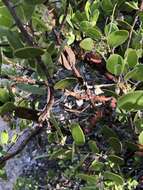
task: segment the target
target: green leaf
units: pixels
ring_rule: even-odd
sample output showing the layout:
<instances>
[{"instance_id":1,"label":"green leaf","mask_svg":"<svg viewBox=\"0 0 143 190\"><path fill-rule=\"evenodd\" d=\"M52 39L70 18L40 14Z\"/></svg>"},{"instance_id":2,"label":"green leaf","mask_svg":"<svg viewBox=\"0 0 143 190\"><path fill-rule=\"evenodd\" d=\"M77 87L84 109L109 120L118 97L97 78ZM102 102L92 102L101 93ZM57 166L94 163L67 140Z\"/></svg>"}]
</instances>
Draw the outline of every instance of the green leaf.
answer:
<instances>
[{"instance_id":1,"label":"green leaf","mask_svg":"<svg viewBox=\"0 0 143 190\"><path fill-rule=\"evenodd\" d=\"M132 26L127 22L126 21L121 19L118 19L116 20L119 27L124 29L125 30L131 30ZM134 35L134 30L133 33Z\"/></svg>"},{"instance_id":2,"label":"green leaf","mask_svg":"<svg viewBox=\"0 0 143 190\"><path fill-rule=\"evenodd\" d=\"M112 23L107 24L104 29L104 32L107 37L110 33L111 33L115 31L118 31L119 30L117 24L110 22Z\"/></svg>"},{"instance_id":3,"label":"green leaf","mask_svg":"<svg viewBox=\"0 0 143 190\"><path fill-rule=\"evenodd\" d=\"M50 75L52 75L54 71L54 67L55 69L53 61L50 54L47 52L42 55L42 60L47 67L49 71Z\"/></svg>"},{"instance_id":4,"label":"green leaf","mask_svg":"<svg viewBox=\"0 0 143 190\"><path fill-rule=\"evenodd\" d=\"M38 75L42 80L46 80L46 76L44 71L39 64L36 64L36 70Z\"/></svg>"},{"instance_id":5,"label":"green leaf","mask_svg":"<svg viewBox=\"0 0 143 190\"><path fill-rule=\"evenodd\" d=\"M128 48L126 52L125 53L125 57L128 64L132 69L138 62L138 58L137 51L134 49Z\"/></svg>"},{"instance_id":6,"label":"green leaf","mask_svg":"<svg viewBox=\"0 0 143 190\"><path fill-rule=\"evenodd\" d=\"M11 102L6 102L4 105L0 106L0 115L5 115L3 114L9 113L13 111L15 107L13 103Z\"/></svg>"},{"instance_id":7,"label":"green leaf","mask_svg":"<svg viewBox=\"0 0 143 190\"><path fill-rule=\"evenodd\" d=\"M41 32L43 28L44 31L47 30L45 31L49 30L48 26L39 18L38 18L35 16L33 16L32 19L33 25L37 27L37 28L41 28Z\"/></svg>"},{"instance_id":8,"label":"green leaf","mask_svg":"<svg viewBox=\"0 0 143 190\"><path fill-rule=\"evenodd\" d=\"M96 27L97 28L93 27L91 27L87 29L85 33L86 35L87 36L93 39L94 40L99 40L101 38L102 34L98 28Z\"/></svg>"},{"instance_id":9,"label":"green leaf","mask_svg":"<svg viewBox=\"0 0 143 190\"><path fill-rule=\"evenodd\" d=\"M23 3L22 1L21 6L19 6L19 12L17 11L19 14L17 15L19 15L23 14L23 18L25 22L31 21L30 20L33 14L35 9L35 5L33 4L28 4L24 2Z\"/></svg>"},{"instance_id":10,"label":"green leaf","mask_svg":"<svg viewBox=\"0 0 143 190\"><path fill-rule=\"evenodd\" d=\"M85 12L88 20L89 20L90 10L90 6L91 4L88 0L85 5Z\"/></svg>"},{"instance_id":11,"label":"green leaf","mask_svg":"<svg viewBox=\"0 0 143 190\"><path fill-rule=\"evenodd\" d=\"M71 159L72 151L71 150L67 150L63 148L59 149L53 152L53 155L52 153L49 159L51 160L59 158L58 159L66 160L70 160ZM47 155L46 156L47 158Z\"/></svg>"},{"instance_id":12,"label":"green leaf","mask_svg":"<svg viewBox=\"0 0 143 190\"><path fill-rule=\"evenodd\" d=\"M105 138L108 139L112 137L118 138L116 133L110 128L106 126L105 125L102 129L102 131L101 131Z\"/></svg>"},{"instance_id":13,"label":"green leaf","mask_svg":"<svg viewBox=\"0 0 143 190\"><path fill-rule=\"evenodd\" d=\"M104 167L104 163L100 162L96 160L95 160L91 163L90 168L90 169L96 171L101 172L102 171Z\"/></svg>"},{"instance_id":14,"label":"green leaf","mask_svg":"<svg viewBox=\"0 0 143 190\"><path fill-rule=\"evenodd\" d=\"M94 26L95 26L99 17L100 12L99 11L98 9L95 9L92 14L90 20L90 21L93 27Z\"/></svg>"},{"instance_id":15,"label":"green leaf","mask_svg":"<svg viewBox=\"0 0 143 190\"><path fill-rule=\"evenodd\" d=\"M93 39L96 40L101 38L102 34L98 27L92 25L94 24L91 22L86 21L82 21L80 24L80 28L81 32L85 33L86 37L87 35L88 37Z\"/></svg>"},{"instance_id":16,"label":"green leaf","mask_svg":"<svg viewBox=\"0 0 143 190\"><path fill-rule=\"evenodd\" d=\"M6 169L0 169L0 178L4 180L8 180L7 174L5 170Z\"/></svg>"},{"instance_id":17,"label":"green leaf","mask_svg":"<svg viewBox=\"0 0 143 190\"><path fill-rule=\"evenodd\" d=\"M77 79L72 77L70 78L66 78L59 81L54 85L54 89L62 89L63 90L73 86L73 85L77 83Z\"/></svg>"},{"instance_id":18,"label":"green leaf","mask_svg":"<svg viewBox=\"0 0 143 190\"><path fill-rule=\"evenodd\" d=\"M16 143L16 142L18 138L18 134L15 133L15 135L14 133L11 139L11 143Z\"/></svg>"},{"instance_id":19,"label":"green leaf","mask_svg":"<svg viewBox=\"0 0 143 190\"><path fill-rule=\"evenodd\" d=\"M2 6L0 8L0 26L10 27L9 28L13 25L13 19L10 13L7 8L8 7Z\"/></svg>"},{"instance_id":20,"label":"green leaf","mask_svg":"<svg viewBox=\"0 0 143 190\"><path fill-rule=\"evenodd\" d=\"M126 140L125 144L128 150L134 152L138 151L138 147L137 144L127 141Z\"/></svg>"},{"instance_id":21,"label":"green leaf","mask_svg":"<svg viewBox=\"0 0 143 190\"><path fill-rule=\"evenodd\" d=\"M110 46L115 48L121 45L127 40L129 35L128 31L124 30L117 30L119 31L115 31L108 35L107 40L107 42Z\"/></svg>"},{"instance_id":22,"label":"green leaf","mask_svg":"<svg viewBox=\"0 0 143 190\"><path fill-rule=\"evenodd\" d=\"M43 54L44 54L44 50L40 48L32 47L23 47L25 48L21 48L14 51L14 55L18 58L26 59L30 58L34 58L39 56Z\"/></svg>"},{"instance_id":23,"label":"green leaf","mask_svg":"<svg viewBox=\"0 0 143 190\"><path fill-rule=\"evenodd\" d=\"M102 0L101 4L102 6L103 11L108 15L110 15L111 14L113 9L113 5L111 0Z\"/></svg>"},{"instance_id":24,"label":"green leaf","mask_svg":"<svg viewBox=\"0 0 143 190\"><path fill-rule=\"evenodd\" d=\"M49 119L50 123L54 126L59 136L60 136L63 140L64 136L60 127L60 124L59 123L53 114L51 114Z\"/></svg>"},{"instance_id":25,"label":"green leaf","mask_svg":"<svg viewBox=\"0 0 143 190\"><path fill-rule=\"evenodd\" d=\"M112 137L109 139L109 144L113 150L117 153L121 153L122 149L122 145L118 138Z\"/></svg>"},{"instance_id":26,"label":"green leaf","mask_svg":"<svg viewBox=\"0 0 143 190\"><path fill-rule=\"evenodd\" d=\"M113 181L116 185L123 185L124 184L124 180L123 179L120 175L107 171L105 172L104 173L104 178L105 180L109 180Z\"/></svg>"},{"instance_id":27,"label":"green leaf","mask_svg":"<svg viewBox=\"0 0 143 190\"><path fill-rule=\"evenodd\" d=\"M76 175L77 177L85 181L86 181L91 184L95 184L97 181L97 176L90 175L81 173L80 173Z\"/></svg>"},{"instance_id":28,"label":"green leaf","mask_svg":"<svg viewBox=\"0 0 143 190\"><path fill-rule=\"evenodd\" d=\"M118 165L123 165L124 163L124 159L118 156L114 155L109 155L108 158L110 161Z\"/></svg>"},{"instance_id":29,"label":"green leaf","mask_svg":"<svg viewBox=\"0 0 143 190\"><path fill-rule=\"evenodd\" d=\"M99 190L99 187L98 189L96 185L93 186L89 186L81 187L80 190Z\"/></svg>"},{"instance_id":30,"label":"green leaf","mask_svg":"<svg viewBox=\"0 0 143 190\"><path fill-rule=\"evenodd\" d=\"M0 88L0 102L5 103L10 100L10 98L8 90L4 88Z\"/></svg>"},{"instance_id":31,"label":"green leaf","mask_svg":"<svg viewBox=\"0 0 143 190\"><path fill-rule=\"evenodd\" d=\"M7 27L1 26L0 29L0 37L6 36L11 47L15 49L22 48L23 46L23 45L20 38L19 34L17 32L9 30Z\"/></svg>"},{"instance_id":32,"label":"green leaf","mask_svg":"<svg viewBox=\"0 0 143 190\"><path fill-rule=\"evenodd\" d=\"M9 139L9 136L7 131L2 131L0 135L0 138L1 144L7 144Z\"/></svg>"},{"instance_id":33,"label":"green leaf","mask_svg":"<svg viewBox=\"0 0 143 190\"><path fill-rule=\"evenodd\" d=\"M82 11L77 10L75 14L72 16L72 20L74 23L75 24L79 23L83 21L87 20L87 17L85 12L80 12Z\"/></svg>"},{"instance_id":34,"label":"green leaf","mask_svg":"<svg viewBox=\"0 0 143 190\"><path fill-rule=\"evenodd\" d=\"M126 80L131 79L129 78L139 81L143 81L143 65L136 65L134 69L127 73L125 77Z\"/></svg>"},{"instance_id":35,"label":"green leaf","mask_svg":"<svg viewBox=\"0 0 143 190\"><path fill-rule=\"evenodd\" d=\"M76 145L84 145L85 141L85 136L83 132L83 131L78 123L72 123L74 124L70 124L72 125L70 126L73 139L74 139Z\"/></svg>"},{"instance_id":36,"label":"green leaf","mask_svg":"<svg viewBox=\"0 0 143 190\"><path fill-rule=\"evenodd\" d=\"M91 13L93 13L95 9L99 9L101 5L101 2L98 0L94 1L93 1L90 8L91 9Z\"/></svg>"},{"instance_id":37,"label":"green leaf","mask_svg":"<svg viewBox=\"0 0 143 190\"><path fill-rule=\"evenodd\" d=\"M132 36L131 44L131 47L135 49L139 49L142 48L142 42L141 44L142 36L141 32L137 32L133 34L135 35Z\"/></svg>"},{"instance_id":38,"label":"green leaf","mask_svg":"<svg viewBox=\"0 0 143 190\"><path fill-rule=\"evenodd\" d=\"M13 32L9 30L8 30L6 34L8 40L12 48L15 49L22 48L23 46L22 42L21 42L19 34L15 32Z\"/></svg>"},{"instance_id":39,"label":"green leaf","mask_svg":"<svg viewBox=\"0 0 143 190\"><path fill-rule=\"evenodd\" d=\"M90 150L94 153L99 153L99 148L97 146L95 141L91 140L88 142L88 143Z\"/></svg>"},{"instance_id":40,"label":"green leaf","mask_svg":"<svg viewBox=\"0 0 143 190\"><path fill-rule=\"evenodd\" d=\"M80 47L84 49L84 50L88 50L89 51L93 50L94 46L94 43L92 39L90 38L86 38L80 42Z\"/></svg>"},{"instance_id":41,"label":"green leaf","mask_svg":"<svg viewBox=\"0 0 143 190\"><path fill-rule=\"evenodd\" d=\"M133 1L129 2L125 2L126 5L133 10L138 10L139 9L138 4L137 2Z\"/></svg>"},{"instance_id":42,"label":"green leaf","mask_svg":"<svg viewBox=\"0 0 143 190\"><path fill-rule=\"evenodd\" d=\"M143 118L136 118L138 119L134 120L134 123L137 130L139 132L143 131Z\"/></svg>"},{"instance_id":43,"label":"green leaf","mask_svg":"<svg viewBox=\"0 0 143 190\"><path fill-rule=\"evenodd\" d=\"M85 32L89 29L87 28L91 28L92 27L91 22L87 21L83 21L81 22L80 23L80 28L81 32Z\"/></svg>"},{"instance_id":44,"label":"green leaf","mask_svg":"<svg viewBox=\"0 0 143 190\"><path fill-rule=\"evenodd\" d=\"M138 91L130 92L129 93L124 95L119 98L117 104L120 109L123 109L127 111L135 111L143 109L143 91L141 90L136 90Z\"/></svg>"},{"instance_id":45,"label":"green leaf","mask_svg":"<svg viewBox=\"0 0 143 190\"><path fill-rule=\"evenodd\" d=\"M0 74L1 74L2 62L2 48L0 48Z\"/></svg>"},{"instance_id":46,"label":"green leaf","mask_svg":"<svg viewBox=\"0 0 143 190\"><path fill-rule=\"evenodd\" d=\"M25 2L26 3L32 5L41 4L45 2L45 0L24 0Z\"/></svg>"},{"instance_id":47,"label":"green leaf","mask_svg":"<svg viewBox=\"0 0 143 190\"><path fill-rule=\"evenodd\" d=\"M112 56L111 54L107 61L106 66L107 70L111 73L115 75L119 75L123 72L124 68L124 61L122 57L120 55L116 54L112 54Z\"/></svg>"},{"instance_id":48,"label":"green leaf","mask_svg":"<svg viewBox=\"0 0 143 190\"><path fill-rule=\"evenodd\" d=\"M28 84L18 83L16 86L21 90L34 94L42 95L46 94L46 92L45 88L40 87L33 85Z\"/></svg>"},{"instance_id":49,"label":"green leaf","mask_svg":"<svg viewBox=\"0 0 143 190\"><path fill-rule=\"evenodd\" d=\"M143 130L139 135L138 139L139 141L139 143L143 145Z\"/></svg>"},{"instance_id":50,"label":"green leaf","mask_svg":"<svg viewBox=\"0 0 143 190\"><path fill-rule=\"evenodd\" d=\"M75 40L75 35L71 32L65 37L67 38L67 42L68 46L72 44Z\"/></svg>"},{"instance_id":51,"label":"green leaf","mask_svg":"<svg viewBox=\"0 0 143 190\"><path fill-rule=\"evenodd\" d=\"M7 32L9 31L7 27L3 26L0 26L0 37L7 36Z\"/></svg>"}]
</instances>

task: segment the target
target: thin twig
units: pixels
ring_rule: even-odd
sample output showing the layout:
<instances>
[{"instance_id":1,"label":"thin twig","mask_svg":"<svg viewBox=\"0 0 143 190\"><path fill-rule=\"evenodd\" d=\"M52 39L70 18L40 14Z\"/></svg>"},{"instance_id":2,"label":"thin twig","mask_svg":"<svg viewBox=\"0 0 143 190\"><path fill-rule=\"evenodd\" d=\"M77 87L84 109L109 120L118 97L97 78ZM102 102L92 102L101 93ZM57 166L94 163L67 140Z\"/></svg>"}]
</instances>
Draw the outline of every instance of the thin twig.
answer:
<instances>
[{"instance_id":1,"label":"thin twig","mask_svg":"<svg viewBox=\"0 0 143 190\"><path fill-rule=\"evenodd\" d=\"M10 0L2 0L2 1L4 4L6 6L13 17L15 21L15 23L18 27L20 30L24 38L28 45L32 45L30 46L34 45L33 40L30 35L29 35L27 31L24 27L20 19L17 15L15 9L15 8L11 2Z\"/></svg>"},{"instance_id":2,"label":"thin twig","mask_svg":"<svg viewBox=\"0 0 143 190\"><path fill-rule=\"evenodd\" d=\"M52 87L48 87L47 92L47 102L42 112L41 112L39 117L38 120L39 123L43 123L44 121L49 119L50 115L50 111L54 103L54 102L53 88Z\"/></svg>"},{"instance_id":3,"label":"thin twig","mask_svg":"<svg viewBox=\"0 0 143 190\"><path fill-rule=\"evenodd\" d=\"M135 25L137 21L139 16L138 15L139 12L143 11L143 0L142 0L140 6L139 10L137 12L132 25L129 35L129 39L127 45L127 50L130 46L130 45L133 33Z\"/></svg>"},{"instance_id":4,"label":"thin twig","mask_svg":"<svg viewBox=\"0 0 143 190\"><path fill-rule=\"evenodd\" d=\"M133 23L130 30L129 37L127 45L127 50L130 46L130 45L133 33L135 25L138 19L138 15L136 15L134 19Z\"/></svg>"}]
</instances>

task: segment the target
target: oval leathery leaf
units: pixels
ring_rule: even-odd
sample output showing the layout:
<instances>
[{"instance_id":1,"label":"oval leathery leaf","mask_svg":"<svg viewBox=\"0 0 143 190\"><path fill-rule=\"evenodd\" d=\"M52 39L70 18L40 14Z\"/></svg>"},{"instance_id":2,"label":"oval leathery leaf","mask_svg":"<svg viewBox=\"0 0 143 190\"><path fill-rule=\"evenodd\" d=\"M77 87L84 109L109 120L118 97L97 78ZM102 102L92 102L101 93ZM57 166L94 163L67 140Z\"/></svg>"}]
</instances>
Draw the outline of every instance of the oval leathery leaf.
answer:
<instances>
[{"instance_id":1,"label":"oval leathery leaf","mask_svg":"<svg viewBox=\"0 0 143 190\"><path fill-rule=\"evenodd\" d=\"M129 33L128 31L124 30L119 30L115 31L109 34L107 38L107 42L110 46L115 48L121 45L128 39Z\"/></svg>"},{"instance_id":2,"label":"oval leathery leaf","mask_svg":"<svg viewBox=\"0 0 143 190\"><path fill-rule=\"evenodd\" d=\"M15 50L14 53L15 57L25 59L30 58L34 58L39 56L43 54L44 54L44 50L40 48L36 47L23 47L25 48L20 48Z\"/></svg>"},{"instance_id":3,"label":"oval leathery leaf","mask_svg":"<svg viewBox=\"0 0 143 190\"><path fill-rule=\"evenodd\" d=\"M70 126L73 139L74 139L76 145L84 145L85 141L85 136L83 132L83 131L78 123L72 123L74 124L70 124L72 125Z\"/></svg>"}]
</instances>

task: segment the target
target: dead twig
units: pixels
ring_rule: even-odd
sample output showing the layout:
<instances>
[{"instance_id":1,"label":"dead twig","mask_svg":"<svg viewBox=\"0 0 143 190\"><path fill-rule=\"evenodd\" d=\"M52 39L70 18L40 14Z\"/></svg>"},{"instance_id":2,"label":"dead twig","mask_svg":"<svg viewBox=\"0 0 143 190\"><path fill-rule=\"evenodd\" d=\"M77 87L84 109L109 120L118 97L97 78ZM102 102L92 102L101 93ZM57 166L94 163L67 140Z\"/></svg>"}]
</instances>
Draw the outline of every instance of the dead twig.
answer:
<instances>
[{"instance_id":1,"label":"dead twig","mask_svg":"<svg viewBox=\"0 0 143 190\"><path fill-rule=\"evenodd\" d=\"M32 84L42 85L46 85L44 81L37 81L33 79L29 78L31 77L21 76L16 76L18 77L14 76L10 76L5 74L4 75L0 75L0 79L7 79L13 81L17 83L21 83Z\"/></svg>"},{"instance_id":2,"label":"dead twig","mask_svg":"<svg viewBox=\"0 0 143 190\"><path fill-rule=\"evenodd\" d=\"M39 119L38 117L38 122L42 124L44 121L49 119L50 115L50 111L54 103L54 102L53 88L52 87L48 87L47 92L47 102L43 110L40 114Z\"/></svg>"},{"instance_id":3,"label":"dead twig","mask_svg":"<svg viewBox=\"0 0 143 190\"><path fill-rule=\"evenodd\" d=\"M92 94L82 94L74 92L67 90L65 91L65 95L70 96L76 97L75 98L80 100L84 100L88 101L89 100L93 100L95 102L100 102L104 103L111 100L112 98L113 97L99 96Z\"/></svg>"}]
</instances>

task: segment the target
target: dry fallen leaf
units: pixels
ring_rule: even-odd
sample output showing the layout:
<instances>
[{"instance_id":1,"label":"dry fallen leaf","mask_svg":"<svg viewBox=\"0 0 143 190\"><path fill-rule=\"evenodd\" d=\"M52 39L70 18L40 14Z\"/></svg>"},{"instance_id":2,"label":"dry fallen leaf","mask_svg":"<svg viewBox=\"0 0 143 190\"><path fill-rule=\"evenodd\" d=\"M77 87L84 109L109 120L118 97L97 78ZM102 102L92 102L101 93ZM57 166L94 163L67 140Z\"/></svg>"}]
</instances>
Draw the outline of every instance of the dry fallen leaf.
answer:
<instances>
[{"instance_id":1,"label":"dry fallen leaf","mask_svg":"<svg viewBox=\"0 0 143 190\"><path fill-rule=\"evenodd\" d=\"M76 62L76 58L75 55L73 51L69 46L65 46L63 53L61 53L61 55L59 59L60 64L61 64L68 70L72 70L74 74L77 78L82 78L82 77L79 72L76 68L75 66Z\"/></svg>"},{"instance_id":2,"label":"dry fallen leaf","mask_svg":"<svg viewBox=\"0 0 143 190\"><path fill-rule=\"evenodd\" d=\"M66 45L62 54L61 52L61 55L59 59L59 62L68 70L72 70L73 66L74 64L75 66L76 60L75 55L71 48L67 46Z\"/></svg>"},{"instance_id":3,"label":"dry fallen leaf","mask_svg":"<svg viewBox=\"0 0 143 190\"><path fill-rule=\"evenodd\" d=\"M59 59L59 62L68 70L72 70L72 69L69 63L64 54L65 53L62 53Z\"/></svg>"},{"instance_id":4,"label":"dry fallen leaf","mask_svg":"<svg viewBox=\"0 0 143 190\"><path fill-rule=\"evenodd\" d=\"M75 55L73 51L70 47L66 46L65 45L65 50L64 48L66 55L67 53L67 59L70 64L70 65L72 68L74 64L75 66L76 60Z\"/></svg>"}]
</instances>

